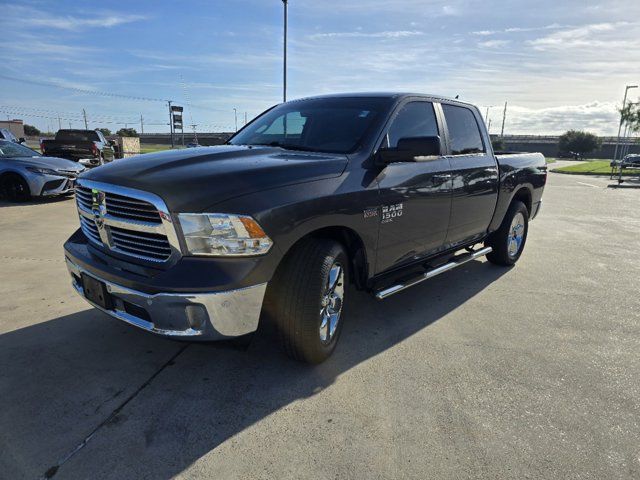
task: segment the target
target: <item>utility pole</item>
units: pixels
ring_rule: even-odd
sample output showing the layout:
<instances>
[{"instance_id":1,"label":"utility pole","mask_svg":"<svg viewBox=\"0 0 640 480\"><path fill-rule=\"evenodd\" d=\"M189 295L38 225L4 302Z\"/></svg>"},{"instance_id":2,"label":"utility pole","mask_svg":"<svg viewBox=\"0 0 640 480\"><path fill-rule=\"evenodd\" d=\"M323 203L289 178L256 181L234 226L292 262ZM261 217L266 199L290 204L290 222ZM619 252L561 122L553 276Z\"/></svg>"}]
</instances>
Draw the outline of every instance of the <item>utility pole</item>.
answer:
<instances>
[{"instance_id":1,"label":"utility pole","mask_svg":"<svg viewBox=\"0 0 640 480\"><path fill-rule=\"evenodd\" d=\"M287 41L288 19L288 0L282 0L284 8L284 35L283 58L283 102L286 102L287 94Z\"/></svg>"},{"instance_id":2,"label":"utility pole","mask_svg":"<svg viewBox=\"0 0 640 480\"><path fill-rule=\"evenodd\" d=\"M141 134L144 134L144 128L143 117L141 113L140 118Z\"/></svg>"},{"instance_id":3,"label":"utility pole","mask_svg":"<svg viewBox=\"0 0 640 480\"><path fill-rule=\"evenodd\" d=\"M248 124L247 123L247 113L245 110L244 115L244 125Z\"/></svg>"},{"instance_id":4,"label":"utility pole","mask_svg":"<svg viewBox=\"0 0 640 480\"><path fill-rule=\"evenodd\" d=\"M620 118L619 128L618 131L616 144L614 152L614 156L613 160L615 161L617 159L617 155L619 146L622 127L624 121L623 114L624 108L626 107L627 95L629 89L638 88L638 85L626 85L625 91Z\"/></svg>"},{"instance_id":5,"label":"utility pole","mask_svg":"<svg viewBox=\"0 0 640 480\"><path fill-rule=\"evenodd\" d=\"M504 130L506 118L507 108L507 102L505 102L505 106L504 107L502 123L501 132L501 138L504 137Z\"/></svg>"},{"instance_id":6,"label":"utility pole","mask_svg":"<svg viewBox=\"0 0 640 480\"><path fill-rule=\"evenodd\" d=\"M89 130L88 129L87 117L86 112L84 108L82 110L84 119L85 129L85 130Z\"/></svg>"},{"instance_id":7,"label":"utility pole","mask_svg":"<svg viewBox=\"0 0 640 480\"><path fill-rule=\"evenodd\" d=\"M173 150L174 146L174 142L173 121L173 117L171 107L172 100L167 100L168 105L169 109L169 121L171 141L171 147Z\"/></svg>"},{"instance_id":8,"label":"utility pole","mask_svg":"<svg viewBox=\"0 0 640 480\"><path fill-rule=\"evenodd\" d=\"M63 129L62 128L61 123L61 119L59 114L58 116L58 120L59 130Z\"/></svg>"},{"instance_id":9,"label":"utility pole","mask_svg":"<svg viewBox=\"0 0 640 480\"><path fill-rule=\"evenodd\" d=\"M236 133L238 131L237 114L237 109L235 108L233 108L234 112L235 122L235 129Z\"/></svg>"},{"instance_id":10,"label":"utility pole","mask_svg":"<svg viewBox=\"0 0 640 480\"><path fill-rule=\"evenodd\" d=\"M197 146L198 144L197 133L196 126L197 128L197 124L192 124L193 130L194 142Z\"/></svg>"}]
</instances>

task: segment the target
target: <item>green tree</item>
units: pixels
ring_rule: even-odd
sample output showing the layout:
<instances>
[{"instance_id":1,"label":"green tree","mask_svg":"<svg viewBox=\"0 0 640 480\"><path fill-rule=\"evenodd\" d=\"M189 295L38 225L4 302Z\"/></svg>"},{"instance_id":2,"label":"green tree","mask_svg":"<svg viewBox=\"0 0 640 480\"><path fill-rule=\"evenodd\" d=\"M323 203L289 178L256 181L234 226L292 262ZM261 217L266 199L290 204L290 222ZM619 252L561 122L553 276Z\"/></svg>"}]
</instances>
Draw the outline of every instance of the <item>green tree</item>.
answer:
<instances>
[{"instance_id":1,"label":"green tree","mask_svg":"<svg viewBox=\"0 0 640 480\"><path fill-rule=\"evenodd\" d=\"M629 103L623 108L619 110L623 124L627 124L632 132L636 132L640 131L640 101L636 103Z\"/></svg>"},{"instance_id":2,"label":"green tree","mask_svg":"<svg viewBox=\"0 0 640 480\"><path fill-rule=\"evenodd\" d=\"M24 124L24 131L26 136L37 136L41 135L41 131L37 128L34 126L28 124Z\"/></svg>"},{"instance_id":3,"label":"green tree","mask_svg":"<svg viewBox=\"0 0 640 480\"><path fill-rule=\"evenodd\" d=\"M100 128L96 130L98 130L103 133L104 136L110 136L112 134L110 130L111 129L105 128Z\"/></svg>"},{"instance_id":4,"label":"green tree","mask_svg":"<svg viewBox=\"0 0 640 480\"><path fill-rule=\"evenodd\" d=\"M559 152L564 153L574 152L583 156L600 148L601 140L595 135L588 132L573 130L571 130L560 136L559 141Z\"/></svg>"},{"instance_id":5,"label":"green tree","mask_svg":"<svg viewBox=\"0 0 640 480\"><path fill-rule=\"evenodd\" d=\"M496 138L491 140L493 150L496 151L505 151L506 147L504 141L500 138Z\"/></svg>"},{"instance_id":6,"label":"green tree","mask_svg":"<svg viewBox=\"0 0 640 480\"><path fill-rule=\"evenodd\" d=\"M118 135L122 137L137 137L139 136L137 132L134 128L121 128L115 133Z\"/></svg>"}]
</instances>

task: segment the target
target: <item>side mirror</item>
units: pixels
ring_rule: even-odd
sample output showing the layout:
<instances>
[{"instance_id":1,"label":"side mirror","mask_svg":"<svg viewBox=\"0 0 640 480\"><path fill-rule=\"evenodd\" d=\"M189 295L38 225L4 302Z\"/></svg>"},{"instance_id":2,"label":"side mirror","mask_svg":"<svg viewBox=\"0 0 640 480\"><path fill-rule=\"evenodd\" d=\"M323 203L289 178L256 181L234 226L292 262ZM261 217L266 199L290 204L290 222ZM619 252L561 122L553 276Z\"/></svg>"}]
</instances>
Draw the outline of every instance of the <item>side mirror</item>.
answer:
<instances>
[{"instance_id":1,"label":"side mirror","mask_svg":"<svg viewBox=\"0 0 640 480\"><path fill-rule=\"evenodd\" d=\"M408 137L399 139L396 148L379 149L379 155L381 163L386 164L396 162L409 162L433 160L437 158L441 155L441 144L439 136L427 136L423 137Z\"/></svg>"},{"instance_id":2,"label":"side mirror","mask_svg":"<svg viewBox=\"0 0 640 480\"><path fill-rule=\"evenodd\" d=\"M25 143L26 141L27 140L23 137L21 137L18 139L18 143L21 144Z\"/></svg>"},{"instance_id":3,"label":"side mirror","mask_svg":"<svg viewBox=\"0 0 640 480\"><path fill-rule=\"evenodd\" d=\"M109 145L114 146L118 145L116 144L118 143L114 140L108 140Z\"/></svg>"}]
</instances>

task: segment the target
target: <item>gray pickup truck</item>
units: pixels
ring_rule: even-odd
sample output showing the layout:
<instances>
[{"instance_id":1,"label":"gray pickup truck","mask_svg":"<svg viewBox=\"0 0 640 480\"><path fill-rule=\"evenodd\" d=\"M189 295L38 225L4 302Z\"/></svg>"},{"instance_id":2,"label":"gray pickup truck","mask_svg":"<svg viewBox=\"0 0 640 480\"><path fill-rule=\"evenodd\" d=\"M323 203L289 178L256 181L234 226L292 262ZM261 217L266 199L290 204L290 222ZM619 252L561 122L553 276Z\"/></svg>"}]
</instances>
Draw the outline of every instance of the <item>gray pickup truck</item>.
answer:
<instances>
[{"instance_id":1,"label":"gray pickup truck","mask_svg":"<svg viewBox=\"0 0 640 480\"><path fill-rule=\"evenodd\" d=\"M527 238L529 221L539 213L548 170L542 154L495 154L479 110L471 104L430 95L385 93L324 96L287 102L266 111L233 136L226 145L169 151L129 158L86 172L78 180L76 195L80 228L65 244L66 261L75 290L91 304L119 320L166 337L191 341L227 339L254 333L261 321L274 322L287 354L313 364L325 360L336 347L343 323L343 306L349 302L349 286L370 292L381 300L483 255L497 265L513 265L521 257Z\"/></svg>"}]
</instances>

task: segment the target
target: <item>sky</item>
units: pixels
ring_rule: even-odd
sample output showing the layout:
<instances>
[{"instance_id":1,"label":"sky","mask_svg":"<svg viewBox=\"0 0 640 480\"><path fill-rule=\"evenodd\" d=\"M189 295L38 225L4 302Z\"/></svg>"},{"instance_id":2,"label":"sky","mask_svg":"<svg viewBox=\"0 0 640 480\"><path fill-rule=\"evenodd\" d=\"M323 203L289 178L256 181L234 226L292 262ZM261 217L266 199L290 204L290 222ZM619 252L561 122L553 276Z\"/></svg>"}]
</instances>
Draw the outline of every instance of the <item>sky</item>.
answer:
<instances>
[{"instance_id":1,"label":"sky","mask_svg":"<svg viewBox=\"0 0 640 480\"><path fill-rule=\"evenodd\" d=\"M491 133L500 133L504 103L508 100L505 134L558 134L570 129L584 129L600 135L616 135L625 85L640 84L640 1L588 1L566 0L507 1L485 0L289 0L288 99L335 92L408 91L455 97L478 105L491 122ZM282 100L282 57L283 5L281 0L189 1L140 0L91 2L22 0L0 3L0 117L21 118L43 130L56 130L59 126L81 128L84 108L90 128L105 127L115 130L126 125L140 130L141 115L146 133L168 131L166 99L185 107L185 123L201 131L233 131L237 117L238 125ZM638 101L640 89L630 90L631 101Z\"/></svg>"}]
</instances>

